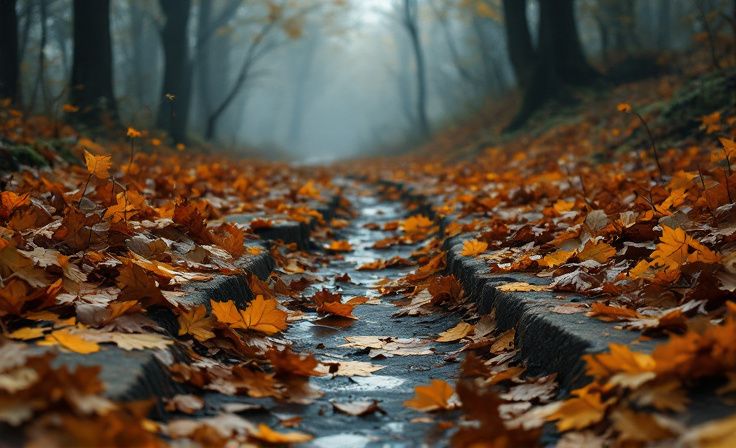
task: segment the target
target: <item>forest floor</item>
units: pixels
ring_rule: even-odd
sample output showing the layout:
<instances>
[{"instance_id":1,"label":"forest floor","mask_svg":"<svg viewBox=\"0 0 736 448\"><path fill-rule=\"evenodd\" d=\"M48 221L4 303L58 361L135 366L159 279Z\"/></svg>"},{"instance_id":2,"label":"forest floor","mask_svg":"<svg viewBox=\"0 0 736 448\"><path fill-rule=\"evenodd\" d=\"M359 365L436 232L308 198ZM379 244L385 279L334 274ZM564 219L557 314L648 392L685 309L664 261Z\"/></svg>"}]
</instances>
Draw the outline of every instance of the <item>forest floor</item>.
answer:
<instances>
[{"instance_id":1,"label":"forest floor","mask_svg":"<svg viewBox=\"0 0 736 448\"><path fill-rule=\"evenodd\" d=\"M455 127L407 156L356 161L327 167L302 167L232 158L164 144L157 136L128 127L116 138L93 136L48 117L27 117L6 105L0 111L1 194L0 217L0 432L9 446L156 446L166 443L224 446L232 443L316 446L648 446L733 446L736 442L736 304L736 176L730 165L736 153L736 70L670 75L620 86L605 94L593 92L578 107L543 118L520 133L504 136Z\"/></svg>"}]
</instances>

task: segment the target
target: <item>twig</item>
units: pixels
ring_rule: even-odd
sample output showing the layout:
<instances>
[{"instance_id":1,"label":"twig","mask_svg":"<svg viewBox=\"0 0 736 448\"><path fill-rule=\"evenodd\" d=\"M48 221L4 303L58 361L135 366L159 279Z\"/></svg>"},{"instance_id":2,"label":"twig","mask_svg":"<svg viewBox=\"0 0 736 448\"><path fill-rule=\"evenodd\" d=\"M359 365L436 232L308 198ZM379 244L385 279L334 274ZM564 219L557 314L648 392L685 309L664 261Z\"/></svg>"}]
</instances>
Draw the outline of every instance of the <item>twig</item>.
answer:
<instances>
[{"instance_id":1,"label":"twig","mask_svg":"<svg viewBox=\"0 0 736 448\"><path fill-rule=\"evenodd\" d=\"M659 181L662 181L663 177L663 170L660 161L654 138L646 120L636 111L632 109L632 112L639 120L644 127L647 133L650 143L652 152L658 169L659 175Z\"/></svg>"}]
</instances>

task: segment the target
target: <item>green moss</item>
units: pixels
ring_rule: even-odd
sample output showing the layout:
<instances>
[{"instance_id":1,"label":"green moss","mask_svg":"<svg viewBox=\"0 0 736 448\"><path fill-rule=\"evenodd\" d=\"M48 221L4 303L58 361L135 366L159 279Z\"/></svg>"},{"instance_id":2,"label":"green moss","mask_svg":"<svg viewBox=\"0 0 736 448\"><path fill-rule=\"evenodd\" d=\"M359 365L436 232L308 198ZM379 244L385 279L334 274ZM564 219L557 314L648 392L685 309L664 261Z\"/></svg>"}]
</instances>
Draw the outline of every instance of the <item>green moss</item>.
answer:
<instances>
[{"instance_id":1,"label":"green moss","mask_svg":"<svg viewBox=\"0 0 736 448\"><path fill-rule=\"evenodd\" d=\"M29 166L34 167L44 167L48 166L48 163L44 157L31 147L27 146L19 146L14 148L12 154L15 160L21 165Z\"/></svg>"}]
</instances>

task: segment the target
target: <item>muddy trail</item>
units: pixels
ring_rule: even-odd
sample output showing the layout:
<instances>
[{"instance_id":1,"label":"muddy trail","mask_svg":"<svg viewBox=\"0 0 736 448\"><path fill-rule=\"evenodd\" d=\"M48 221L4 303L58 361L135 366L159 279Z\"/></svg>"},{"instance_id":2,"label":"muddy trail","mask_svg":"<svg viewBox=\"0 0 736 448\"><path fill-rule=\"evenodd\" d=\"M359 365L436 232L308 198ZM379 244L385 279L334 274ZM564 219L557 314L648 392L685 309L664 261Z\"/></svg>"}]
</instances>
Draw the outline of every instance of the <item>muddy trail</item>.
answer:
<instances>
[{"instance_id":1,"label":"muddy trail","mask_svg":"<svg viewBox=\"0 0 736 448\"><path fill-rule=\"evenodd\" d=\"M352 204L353 216L346 227L336 231L336 239L348 241L354 249L343 255L328 255L325 263L309 275L320 279L303 291L303 296L308 297L323 289L343 295L343 302L355 297L368 297L368 302L353 309L355 320L321 316L310 311L301 319L292 323L282 337L292 344L295 352L312 353L323 363L351 361L358 369L369 368L364 372L357 372L355 376L338 376L328 375L311 378L311 383L325 394L308 405L285 404L267 399L256 399L212 394L207 397L208 409L217 409L228 403L248 403L257 404L268 410L268 414L256 410L242 415L255 422L262 421L275 427L295 422L298 429L314 435L315 439L305 445L317 447L413 446L423 443L445 445L447 435L435 430L437 422L403 406L404 401L412 398L416 386L430 383L431 379L440 378L452 383L457 375L459 357L452 353L460 348L461 344L435 342L437 335L458 323L461 316L451 313L396 317L398 308L394 302L405 298L398 294L383 296L377 291L376 284L383 279L395 280L415 270L417 266L376 270L357 270L363 264L396 256L406 258L423 243L400 245L380 250L372 248L376 242L401 232L382 230L385 223L404 219L413 213L403 201L386 199L376 187L347 182L343 194ZM362 416L354 416L338 411L333 404L375 401L380 409ZM391 350L372 349L363 344L365 337L398 344L403 349ZM300 274L281 277L286 281L298 279ZM351 347L349 341L360 341ZM445 417L449 419L456 417L449 413Z\"/></svg>"}]
</instances>

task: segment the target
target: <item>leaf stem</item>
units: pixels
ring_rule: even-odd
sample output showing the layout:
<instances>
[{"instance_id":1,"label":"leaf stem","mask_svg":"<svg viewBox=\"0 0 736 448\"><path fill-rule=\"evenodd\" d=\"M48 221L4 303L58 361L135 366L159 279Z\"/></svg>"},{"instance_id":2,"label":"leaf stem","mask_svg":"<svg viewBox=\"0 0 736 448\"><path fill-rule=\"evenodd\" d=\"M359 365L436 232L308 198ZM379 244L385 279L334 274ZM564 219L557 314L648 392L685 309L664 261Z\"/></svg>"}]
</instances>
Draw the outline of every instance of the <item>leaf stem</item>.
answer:
<instances>
[{"instance_id":1,"label":"leaf stem","mask_svg":"<svg viewBox=\"0 0 736 448\"><path fill-rule=\"evenodd\" d=\"M633 113L639 120L644 127L647 133L650 143L652 152L659 172L659 181L662 181L663 177L663 170L660 161L654 138L646 120L636 111L632 111Z\"/></svg>"}]
</instances>

